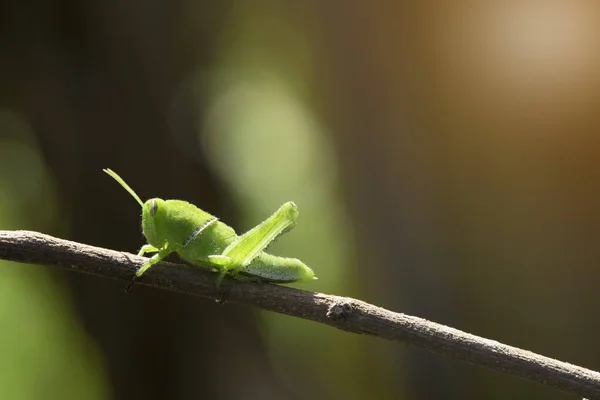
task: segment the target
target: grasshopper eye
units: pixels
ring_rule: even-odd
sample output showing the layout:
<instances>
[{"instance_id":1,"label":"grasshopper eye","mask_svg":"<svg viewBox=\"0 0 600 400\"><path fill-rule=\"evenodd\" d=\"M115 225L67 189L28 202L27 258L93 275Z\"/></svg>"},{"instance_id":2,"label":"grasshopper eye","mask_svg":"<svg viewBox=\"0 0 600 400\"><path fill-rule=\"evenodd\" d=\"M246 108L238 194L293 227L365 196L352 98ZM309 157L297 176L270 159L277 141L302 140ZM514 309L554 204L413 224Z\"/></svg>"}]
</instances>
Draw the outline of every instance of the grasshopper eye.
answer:
<instances>
[{"instance_id":1,"label":"grasshopper eye","mask_svg":"<svg viewBox=\"0 0 600 400\"><path fill-rule=\"evenodd\" d=\"M150 203L150 207L149 210L151 217L155 217L157 210L157 203L155 199L152 199Z\"/></svg>"}]
</instances>

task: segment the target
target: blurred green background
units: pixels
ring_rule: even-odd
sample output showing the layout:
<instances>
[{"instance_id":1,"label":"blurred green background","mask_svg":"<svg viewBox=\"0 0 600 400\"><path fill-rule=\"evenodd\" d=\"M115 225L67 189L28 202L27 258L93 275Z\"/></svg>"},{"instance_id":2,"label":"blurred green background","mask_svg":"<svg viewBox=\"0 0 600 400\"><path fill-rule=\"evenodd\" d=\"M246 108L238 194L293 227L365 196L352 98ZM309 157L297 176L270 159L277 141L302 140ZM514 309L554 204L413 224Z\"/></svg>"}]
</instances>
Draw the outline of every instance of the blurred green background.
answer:
<instances>
[{"instance_id":1,"label":"blurred green background","mask_svg":"<svg viewBox=\"0 0 600 400\"><path fill-rule=\"evenodd\" d=\"M273 245L273 253L302 258L321 279L296 287L357 298L586 367L600 370L600 353L597 349L600 265L600 5L594 1L318 2L242 1L7 1L0 4L0 229L31 229L94 245L135 252L142 244L138 204L100 169L110 166L143 197L183 198L216 215L241 232L257 224L285 201L295 200L301 212L297 228ZM544 387L405 346L349 334L302 320L141 287L124 295L123 283L0 261L0 399L451 399L474 398L567 399L571 397Z\"/></svg>"}]
</instances>

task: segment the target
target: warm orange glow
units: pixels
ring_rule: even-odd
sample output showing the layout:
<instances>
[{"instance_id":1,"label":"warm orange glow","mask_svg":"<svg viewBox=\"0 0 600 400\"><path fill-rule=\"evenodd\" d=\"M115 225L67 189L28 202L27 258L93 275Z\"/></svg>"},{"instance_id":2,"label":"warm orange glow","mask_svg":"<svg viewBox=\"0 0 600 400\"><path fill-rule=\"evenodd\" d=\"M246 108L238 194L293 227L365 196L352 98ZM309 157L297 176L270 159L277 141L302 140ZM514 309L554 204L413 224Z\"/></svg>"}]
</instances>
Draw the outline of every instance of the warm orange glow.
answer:
<instances>
[{"instance_id":1,"label":"warm orange glow","mask_svg":"<svg viewBox=\"0 0 600 400\"><path fill-rule=\"evenodd\" d=\"M550 137L572 141L576 135L587 135L590 129L576 130L575 126L591 126L596 120L600 87L600 2L573 0L513 0L502 2L488 2L468 1L436 10L434 35L432 40L434 75L436 82L436 93L445 104L443 109L452 121L461 121L459 131L487 132L488 138L494 130L508 139L514 135L521 140L532 138L536 147L541 134L549 141Z\"/></svg>"},{"instance_id":2,"label":"warm orange glow","mask_svg":"<svg viewBox=\"0 0 600 400\"><path fill-rule=\"evenodd\" d=\"M476 22L476 36L485 42L486 53L495 67L497 76L521 84L536 86L565 86L586 80L597 71L594 65L598 55L600 32L600 25L597 6L579 1L547 0L543 1L528 1L496 2L494 6L485 7Z\"/></svg>"}]
</instances>

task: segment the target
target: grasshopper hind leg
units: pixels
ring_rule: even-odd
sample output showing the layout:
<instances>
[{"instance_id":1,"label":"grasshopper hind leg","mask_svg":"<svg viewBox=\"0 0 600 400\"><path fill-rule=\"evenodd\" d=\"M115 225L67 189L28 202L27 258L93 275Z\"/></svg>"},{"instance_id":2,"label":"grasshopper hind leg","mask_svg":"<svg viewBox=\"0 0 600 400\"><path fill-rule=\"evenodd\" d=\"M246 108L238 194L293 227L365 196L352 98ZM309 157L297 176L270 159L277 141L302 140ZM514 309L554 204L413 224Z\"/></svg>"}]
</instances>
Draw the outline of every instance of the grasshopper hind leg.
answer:
<instances>
[{"instance_id":1,"label":"grasshopper hind leg","mask_svg":"<svg viewBox=\"0 0 600 400\"><path fill-rule=\"evenodd\" d=\"M288 202L283 205L272 215L264 221L239 237L226 248L221 255L221 257L229 257L229 270L240 270L247 265L263 251L272 242L279 236L287 232L294 227L298 214L297 206L292 202Z\"/></svg>"}]
</instances>

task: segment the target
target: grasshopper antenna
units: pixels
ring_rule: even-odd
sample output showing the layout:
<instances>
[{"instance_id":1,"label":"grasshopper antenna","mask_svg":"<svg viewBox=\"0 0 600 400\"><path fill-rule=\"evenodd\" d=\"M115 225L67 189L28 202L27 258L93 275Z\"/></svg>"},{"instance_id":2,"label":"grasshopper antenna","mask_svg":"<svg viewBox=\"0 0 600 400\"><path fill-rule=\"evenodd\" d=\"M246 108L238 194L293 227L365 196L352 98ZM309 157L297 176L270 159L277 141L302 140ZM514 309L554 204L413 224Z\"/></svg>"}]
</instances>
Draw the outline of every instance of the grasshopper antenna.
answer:
<instances>
[{"instance_id":1,"label":"grasshopper antenna","mask_svg":"<svg viewBox=\"0 0 600 400\"><path fill-rule=\"evenodd\" d=\"M125 190L129 192L132 196L140 205L143 209L144 204L139 197L132 188L128 185L126 183L117 173L108 168L102 170L118 182ZM132 279L125 289L125 292L128 293L135 282L137 277L135 274Z\"/></svg>"},{"instance_id":2,"label":"grasshopper antenna","mask_svg":"<svg viewBox=\"0 0 600 400\"><path fill-rule=\"evenodd\" d=\"M120 176L110 169L107 168L102 170L114 179L126 190L130 193L135 200L139 203L142 208L144 204L136 193L125 182Z\"/></svg>"}]
</instances>

